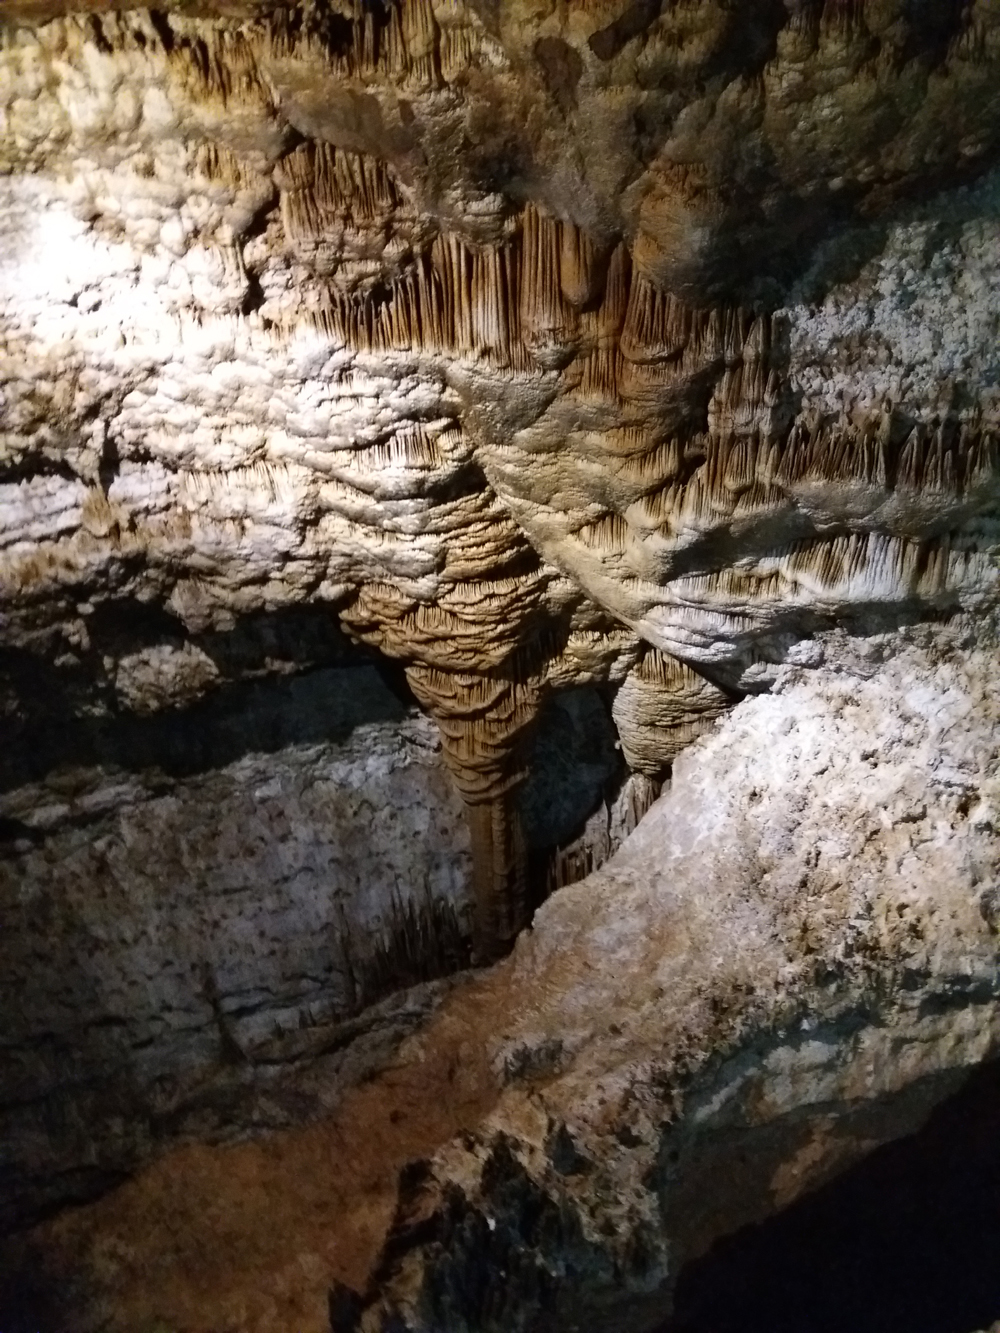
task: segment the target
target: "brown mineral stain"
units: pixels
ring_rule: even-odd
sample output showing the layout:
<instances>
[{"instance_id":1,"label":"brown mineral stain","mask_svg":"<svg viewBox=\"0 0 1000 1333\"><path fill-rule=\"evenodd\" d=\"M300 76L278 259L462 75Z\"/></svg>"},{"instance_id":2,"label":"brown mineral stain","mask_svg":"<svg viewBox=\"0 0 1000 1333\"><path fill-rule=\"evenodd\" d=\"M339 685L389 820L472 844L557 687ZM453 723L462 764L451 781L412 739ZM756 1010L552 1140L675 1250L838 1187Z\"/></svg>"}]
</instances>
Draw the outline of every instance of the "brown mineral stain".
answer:
<instances>
[{"instance_id":1,"label":"brown mineral stain","mask_svg":"<svg viewBox=\"0 0 1000 1333\"><path fill-rule=\"evenodd\" d=\"M398 1175L404 1164L428 1156L461 1131L475 1128L494 1102L498 1091L476 1031L491 980L463 988L461 1016L447 1003L429 1033L404 1045L395 1063L372 1080L347 1092L335 1115L322 1122L238 1145L183 1147L168 1154L102 1199L41 1225L0 1258L0 1278L14 1266L44 1265L44 1283L62 1289L66 1320L50 1333L71 1333L95 1325L115 1333L329 1333L327 1294L334 1279L363 1290L394 1213Z\"/></svg>"}]
</instances>

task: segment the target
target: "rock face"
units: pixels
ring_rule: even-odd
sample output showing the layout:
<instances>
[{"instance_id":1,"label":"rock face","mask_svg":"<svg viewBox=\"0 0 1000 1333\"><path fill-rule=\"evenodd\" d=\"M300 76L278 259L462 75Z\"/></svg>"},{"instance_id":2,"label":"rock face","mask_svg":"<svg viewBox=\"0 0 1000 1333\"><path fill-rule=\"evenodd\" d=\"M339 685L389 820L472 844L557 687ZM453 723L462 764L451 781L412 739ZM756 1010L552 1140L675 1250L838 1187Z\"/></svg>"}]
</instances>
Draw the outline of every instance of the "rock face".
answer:
<instances>
[{"instance_id":1,"label":"rock face","mask_svg":"<svg viewBox=\"0 0 1000 1333\"><path fill-rule=\"evenodd\" d=\"M46 1206L88 1196L176 1137L228 1137L314 1117L328 1108L351 1071L342 1068L349 1041L358 1070L375 1065L435 998L433 991L363 1014L390 994L468 965L468 839L460 803L440 762L439 744L430 722L417 718L361 727L341 746L302 746L242 760L189 781L81 769L0 797L2 815L19 819L21 834L0 856L3 985L16 1004L5 1014L0 1121L5 1186L0 1223L22 1221Z\"/></svg>"},{"instance_id":2,"label":"rock face","mask_svg":"<svg viewBox=\"0 0 1000 1333\"><path fill-rule=\"evenodd\" d=\"M445 993L439 981L470 965L472 902L468 828L432 723L393 695L371 665L322 669L213 705L70 737L71 755L105 762L59 766L39 781L9 785L30 760L15 747L0 800L0 949L5 1034L0 1057L0 1154L5 1182L0 1228L95 1193L177 1139L228 1139L328 1114L348 1085L384 1063L396 1043ZM644 809L634 781L623 777L610 717L594 691L565 691L536 728L523 814L527 840L540 869L553 849L562 849L551 870L570 880L608 859Z\"/></svg>"},{"instance_id":3,"label":"rock face","mask_svg":"<svg viewBox=\"0 0 1000 1333\"><path fill-rule=\"evenodd\" d=\"M673 786L606 869L553 897L493 983L497 1027L488 1052L503 1089L482 1126L404 1177L398 1215L359 1328L440 1330L653 1328L669 1309L669 1290L680 1266L724 1231L757 1220L920 1119L969 1067L996 1052L1000 1029L997 959L1000 734L995 696L995 628L861 641L826 640L826 665L814 671L785 667L771 696L742 704L724 725L677 760Z\"/></svg>"},{"instance_id":4,"label":"rock face","mask_svg":"<svg viewBox=\"0 0 1000 1333\"><path fill-rule=\"evenodd\" d=\"M125 708L209 689L213 665L185 647L166 657L152 641L126 659L90 653L92 608L126 599L166 609L191 635L293 604L325 605L356 636L404 664L413 692L442 729L445 757L470 810L479 957L504 951L528 917L524 846L513 792L524 776L522 741L547 693L575 683L620 686L615 717L629 763L658 782L677 751L746 688L760 687L793 642L838 617L873 626L965 605L994 586L997 205L995 178L965 191L996 160L1000 28L990 0L935 6L906 1L551 5L360 1L270 11L178 8L61 14L33 3L8 3L2 42L0 343L3 349L2 589L10 645L71 663L86 656Z\"/></svg>"},{"instance_id":5,"label":"rock face","mask_svg":"<svg viewBox=\"0 0 1000 1333\"><path fill-rule=\"evenodd\" d=\"M994 619L870 638L824 637L822 665L782 668L772 694L746 701L678 760L672 784L609 865L551 897L505 963L456 987L383 1073L345 1099L326 1127L279 1133L267 1143L168 1157L105 1200L40 1228L27 1250L45 1255L48 1317L25 1307L23 1327L66 1331L155 1327L309 1333L373 1331L655 1329L667 1314L679 1268L722 1234L779 1209L888 1139L918 1127L931 1107L998 1048L1000 746L995 679L998 625Z\"/></svg>"},{"instance_id":6,"label":"rock face","mask_svg":"<svg viewBox=\"0 0 1000 1333\"><path fill-rule=\"evenodd\" d=\"M426 1053L441 1114L378 1140L403 1176L396 1226L372 1275L378 1227L369 1214L352 1268L316 1258L295 1333L333 1315L335 1325L420 1330L649 1327L666 1312L677 1266L741 1219L761 1215L908 1125L994 1047L996 724L988 684L1000 582L1000 13L992 0L582 0L318 0L276 8L245 0L180 0L149 10L97 0L4 0L0 9L0 979L0 1109L8 1223L107 1183L177 1138L230 1136L379 1109L358 1087L419 1026L399 1069ZM84 1268L137 1327L159 1317L88 1260ZM441 978L510 953L514 958L477 984ZM357 1189L390 1196L364 1172L365 1135L356 1125ZM205 1331L247 1321L222 1300ZM667 796L606 867L666 782Z\"/></svg>"}]
</instances>

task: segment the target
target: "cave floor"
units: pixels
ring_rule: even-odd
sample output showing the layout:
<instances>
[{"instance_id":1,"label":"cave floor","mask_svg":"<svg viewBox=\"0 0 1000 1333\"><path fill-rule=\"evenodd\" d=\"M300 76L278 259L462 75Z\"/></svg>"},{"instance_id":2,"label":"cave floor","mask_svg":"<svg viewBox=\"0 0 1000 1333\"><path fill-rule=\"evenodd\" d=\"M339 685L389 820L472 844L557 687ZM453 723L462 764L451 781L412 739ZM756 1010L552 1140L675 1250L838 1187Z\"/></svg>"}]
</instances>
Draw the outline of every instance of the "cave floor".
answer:
<instances>
[{"instance_id":1,"label":"cave floor","mask_svg":"<svg viewBox=\"0 0 1000 1333\"><path fill-rule=\"evenodd\" d=\"M67 1211L13 1242L2 1252L4 1333L71 1333L96 1326L139 1333L259 1333L329 1333L327 1290L334 1280L363 1288L392 1217L399 1170L480 1121L494 1100L495 1084L487 1068L470 1057L469 1008L460 1019L442 1013L444 1041L414 1045L398 1063L346 1095L337 1114L320 1124L237 1145L182 1147L95 1203ZM987 1328L1000 1306L1000 1062L974 1073L966 1088L938 1109L921 1132L880 1149L843 1176L768 1221L723 1239L681 1275L675 1317L660 1333L968 1333L972 1327Z\"/></svg>"},{"instance_id":2,"label":"cave floor","mask_svg":"<svg viewBox=\"0 0 1000 1333\"><path fill-rule=\"evenodd\" d=\"M436 1019L434 1044L415 1039L404 1046L397 1061L369 1081L348 1091L335 1114L320 1123L237 1144L184 1146L174 1150L96 1202L65 1211L10 1242L0 1254L0 1328L9 1333L77 1333L97 1327L116 1333L329 1333L328 1292L334 1280L363 1289L392 1218L400 1170L481 1121L496 1099L497 1085L483 1057L486 1043L473 1037L491 983L488 977L464 987L460 1015L446 1003Z\"/></svg>"}]
</instances>

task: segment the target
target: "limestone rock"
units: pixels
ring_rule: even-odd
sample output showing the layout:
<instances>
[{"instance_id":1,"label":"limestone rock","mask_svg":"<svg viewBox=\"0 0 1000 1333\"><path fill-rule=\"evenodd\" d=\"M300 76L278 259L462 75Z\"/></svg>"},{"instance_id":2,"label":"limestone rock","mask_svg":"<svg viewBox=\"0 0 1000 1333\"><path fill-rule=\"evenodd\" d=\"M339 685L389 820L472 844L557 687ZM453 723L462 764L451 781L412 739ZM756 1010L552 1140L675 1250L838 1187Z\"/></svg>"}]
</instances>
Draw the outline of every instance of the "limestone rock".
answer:
<instances>
[{"instance_id":1,"label":"limestone rock","mask_svg":"<svg viewBox=\"0 0 1000 1333\"><path fill-rule=\"evenodd\" d=\"M671 785L605 868L551 896L507 961L457 986L383 1071L346 1098L324 1127L286 1131L261 1144L168 1156L105 1200L41 1226L25 1244L43 1259L48 1293L73 1292L73 1308L31 1326L74 1333L164 1324L202 1333L228 1326L259 1333L336 1332L655 1329L668 1314L678 1270L721 1235L783 1207L888 1139L908 1132L1000 1044L997 912L1000 743L995 677L1000 628L996 616L861 638L827 634L822 664L781 667L772 693L746 699L676 760ZM215 1242L219 1216L233 1217L223 1254Z\"/></svg>"},{"instance_id":2,"label":"limestone rock","mask_svg":"<svg viewBox=\"0 0 1000 1333\"><path fill-rule=\"evenodd\" d=\"M0 899L4 924L0 955L4 995L4 1039L0 1062L0 1154L5 1184L0 1227L32 1219L39 1211L89 1196L179 1138L229 1138L326 1114L352 1080L384 1062L394 1043L438 998L441 986L412 990L469 964L469 876L468 833L430 722L415 718L359 726L346 742L290 746L272 754L254 754L188 779L100 768L68 770L0 795Z\"/></svg>"},{"instance_id":3,"label":"limestone rock","mask_svg":"<svg viewBox=\"0 0 1000 1333\"><path fill-rule=\"evenodd\" d=\"M652 1329L667 1314L678 1269L720 1235L782 1207L882 1142L918 1126L930 1107L998 1048L997 936L990 909L998 870L994 790L1000 750L994 689L996 624L865 640L828 639L823 669L785 668L772 695L747 701L678 760L671 787L607 868L552 897L493 980L479 1030L500 1082L496 1103L475 1132L445 1146L402 1180L397 1216L357 1327L366 1330ZM414 1041L425 1051L435 1040L433 1026Z\"/></svg>"},{"instance_id":4,"label":"limestone rock","mask_svg":"<svg viewBox=\"0 0 1000 1333\"><path fill-rule=\"evenodd\" d=\"M780 1207L921 1119L1000 1039L1000 734L995 697L1000 535L1000 12L995 4L877 0L581 0L319 0L276 7L240 0L115 7L101 0L5 0L0 11L0 1108L6 1224L89 1195L182 1140L270 1132L246 1171L294 1222L284 1251L267 1208L230 1280L195 1291L177 1257L211 1251L204 1188L234 1201L222 1147L164 1157L119 1194L31 1234L83 1293L51 1331L249 1328L240 1272L266 1288L259 1333L464 1333L652 1328L667 1315L678 1269L721 1234ZM165 1250L128 1218L175 1218ZM440 979L514 951L478 980ZM398 664L393 693L374 669L376 652Z\"/></svg>"},{"instance_id":5,"label":"limestone rock","mask_svg":"<svg viewBox=\"0 0 1000 1333\"><path fill-rule=\"evenodd\" d=\"M480 957L504 951L528 918L524 841L516 809L523 745L550 691L591 683L624 690L616 713L638 768L651 777L734 695L762 685L796 642L836 622L873 629L975 605L996 588L997 183L999 26L992 3L914 5L898 0L576 5L419 0L264 8L232 2L145 10L7 0L0 23L0 582L5 642L21 652L86 654L83 607L125 598L175 612L193 634L292 606L325 607L353 636L401 662L423 706L442 725L447 759L471 812ZM121 679L123 701L167 698L163 647L147 642ZM178 698L212 686L212 673L174 643Z\"/></svg>"}]
</instances>

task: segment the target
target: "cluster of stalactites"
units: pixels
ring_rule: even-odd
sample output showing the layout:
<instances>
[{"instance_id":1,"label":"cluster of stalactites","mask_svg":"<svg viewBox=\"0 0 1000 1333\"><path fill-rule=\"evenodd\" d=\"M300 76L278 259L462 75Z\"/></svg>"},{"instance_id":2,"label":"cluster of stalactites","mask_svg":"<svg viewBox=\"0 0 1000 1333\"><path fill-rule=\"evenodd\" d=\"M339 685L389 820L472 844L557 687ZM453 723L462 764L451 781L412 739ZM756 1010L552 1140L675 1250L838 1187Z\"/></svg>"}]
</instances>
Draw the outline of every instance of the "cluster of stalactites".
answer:
<instances>
[{"instance_id":1,"label":"cluster of stalactites","mask_svg":"<svg viewBox=\"0 0 1000 1333\"><path fill-rule=\"evenodd\" d=\"M194 172L223 191L253 196L255 209L272 208L265 225L293 274L228 314L236 327L249 318L260 350L318 335L342 370L462 382L465 397L446 424L411 420L303 454L329 522L322 537L347 549L329 555L343 589L338 608L348 630L404 664L416 696L441 725L445 755L472 813L483 941L509 941L524 917L523 853L510 794L522 775L523 743L547 689L585 681L619 683L615 716L630 766L656 783L674 755L730 703L729 696L686 663L636 641L649 602L660 598L674 620L759 631L761 606L809 603L831 611L853 597L942 599L970 556L951 531L997 501L996 439L986 428L945 424L898 430L888 412L855 422L792 423L777 317L729 304L699 309L652 280L639 248L601 238L535 204L499 206L493 243L474 243L420 206L420 186L377 157L293 132L283 118L279 74L367 99L366 89L443 99L458 72L507 62L501 48L463 6L427 0L379 5L346 0L341 4L280 8L235 24L151 11L68 18L43 29L50 59L140 69L178 111L171 133L190 136ZM793 8L792 34L850 38L864 18L861 2L827 0ZM248 278L242 245L229 241L241 289ZM245 161L233 147L242 134L255 148ZM235 124L230 147L210 136ZM690 187L666 172L663 189ZM192 505L211 483L194 480Z\"/></svg>"},{"instance_id":2,"label":"cluster of stalactites","mask_svg":"<svg viewBox=\"0 0 1000 1333\"><path fill-rule=\"evenodd\" d=\"M457 4L435 6L430 0L409 0L374 6L355 0L338 7L278 8L257 26L266 55L279 58L318 59L341 80L365 83L386 83L409 92L438 90L446 86L476 58L505 65L503 52L471 14Z\"/></svg>"},{"instance_id":3,"label":"cluster of stalactites","mask_svg":"<svg viewBox=\"0 0 1000 1333\"><path fill-rule=\"evenodd\" d=\"M566 414L602 405L603 417L581 453L574 430L552 436L551 453L563 475L601 463L604 514L589 513L570 535L610 566L653 530L677 558L663 561L660 574L694 605L753 606L769 600L814 598L831 606L863 582L877 598L894 586L933 600L946 586L961 553L921 543L920 516L906 498L932 492L965 506L996 485L996 441L986 429L917 426L899 438L889 417L790 427L776 347L781 333L774 317L734 307L694 309L635 270L626 244L602 248L576 226L528 205L505 243L479 246L441 232L377 292L321 285L305 316L323 336L361 356L434 358L471 363L500 383L553 377ZM501 553L481 548L471 567L428 600L403 596L393 583L364 584L343 612L351 631L405 662L414 692L441 727L446 758L470 807L481 866L479 892L484 933L507 941L524 919L522 860L511 791L523 776L519 757L560 650L544 662L544 578L519 568L500 575ZM626 675L613 711L632 770L661 781L674 755L704 730L733 699L689 665L649 648ZM282 171L282 216L290 242L321 238L339 218L363 225L398 208L401 195L388 169L337 149L300 148ZM798 508L817 489L865 493L868 530L812 535L807 524L748 568L689 566L690 535ZM386 466L429 477L443 461L419 432L400 454L401 442L359 448L339 475L349 487L384 486ZM880 532L877 511L895 495L899 533ZM535 648L530 673L518 666L528 636ZM844 508L859 511L856 495Z\"/></svg>"}]
</instances>

